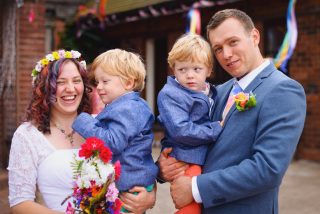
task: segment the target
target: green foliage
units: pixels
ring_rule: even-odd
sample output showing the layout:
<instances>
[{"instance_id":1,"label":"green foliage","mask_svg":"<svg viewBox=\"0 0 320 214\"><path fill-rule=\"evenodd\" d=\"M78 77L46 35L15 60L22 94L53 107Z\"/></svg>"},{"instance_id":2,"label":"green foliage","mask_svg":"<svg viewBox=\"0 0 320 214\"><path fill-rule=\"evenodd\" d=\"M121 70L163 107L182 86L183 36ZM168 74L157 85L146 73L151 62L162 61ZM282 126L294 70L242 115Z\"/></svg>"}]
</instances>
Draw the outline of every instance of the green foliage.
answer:
<instances>
[{"instance_id":1,"label":"green foliage","mask_svg":"<svg viewBox=\"0 0 320 214\"><path fill-rule=\"evenodd\" d=\"M71 164L72 169L73 173L73 179L75 180L77 179L77 175L78 177L81 173L82 166L84 162L84 160L78 160L75 154L74 153L74 158L73 156L74 161Z\"/></svg>"}]
</instances>

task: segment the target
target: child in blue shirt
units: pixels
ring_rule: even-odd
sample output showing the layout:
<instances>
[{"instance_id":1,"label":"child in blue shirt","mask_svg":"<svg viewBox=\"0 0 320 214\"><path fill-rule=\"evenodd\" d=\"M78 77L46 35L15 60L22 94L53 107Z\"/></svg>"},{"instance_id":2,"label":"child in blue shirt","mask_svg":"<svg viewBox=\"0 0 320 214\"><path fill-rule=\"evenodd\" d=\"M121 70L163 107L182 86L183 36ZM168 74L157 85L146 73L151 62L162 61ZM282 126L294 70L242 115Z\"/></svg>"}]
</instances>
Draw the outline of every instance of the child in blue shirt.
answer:
<instances>
[{"instance_id":1,"label":"child in blue shirt","mask_svg":"<svg viewBox=\"0 0 320 214\"><path fill-rule=\"evenodd\" d=\"M119 160L121 164L121 176L117 183L117 188L121 191L127 191L135 186L142 186L146 187L148 191L152 190L158 170L152 158L152 150L153 134L151 130L154 122L154 117L147 103L139 96L139 92L143 90L146 72L145 67L139 56L133 53L118 49L113 49L99 55L94 61L92 66L97 86L97 92L106 107L94 119L90 114L82 113L77 117L73 124L73 129L85 138L94 136L103 140L113 153L113 162Z\"/></svg>"},{"instance_id":2,"label":"child in blue shirt","mask_svg":"<svg viewBox=\"0 0 320 214\"><path fill-rule=\"evenodd\" d=\"M169 53L168 59L169 67L173 70L174 76L169 76L165 85L159 93L157 102L160 115L158 117L159 122L164 126L165 132L165 136L161 143L163 148L172 147L172 151L169 155L179 160L188 163L189 167L184 173L191 177L201 174L201 167L204 163L208 146L216 140L222 129L220 121L213 122L210 120L214 107L214 103L216 96L216 90L213 86L206 82L206 78L210 76L213 68L213 58L210 46L201 36L193 34L186 34L178 39ZM182 214L190 213L201 214L201 206L194 202L179 210L177 213Z\"/></svg>"}]
</instances>

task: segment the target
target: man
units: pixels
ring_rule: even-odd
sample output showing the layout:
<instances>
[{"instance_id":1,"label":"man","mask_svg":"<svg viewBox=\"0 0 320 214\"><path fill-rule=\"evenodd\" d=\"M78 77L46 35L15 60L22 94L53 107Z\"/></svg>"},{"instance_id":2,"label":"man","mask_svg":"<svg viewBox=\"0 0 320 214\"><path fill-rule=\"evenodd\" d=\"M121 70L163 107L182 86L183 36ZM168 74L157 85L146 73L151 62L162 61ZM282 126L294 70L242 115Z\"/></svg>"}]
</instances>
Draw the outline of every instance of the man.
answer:
<instances>
[{"instance_id":1,"label":"man","mask_svg":"<svg viewBox=\"0 0 320 214\"><path fill-rule=\"evenodd\" d=\"M275 68L271 61L264 59L259 49L260 36L250 17L242 11L234 9L227 9L217 12L211 19L207 27L207 33L214 55L221 66L234 78L217 87L218 93L213 121L222 120L224 124L223 130L217 140L210 146L203 169L203 174L192 178L180 175L185 166L171 157L166 158L170 150L164 150L159 158L160 176L166 180L172 181L171 192L176 208L182 207L194 200L203 205L203 213L227 214L232 213L242 214L278 213L278 194L281 181L291 161L303 128L306 112L306 103L304 90L300 84L286 76ZM256 105L251 105L240 112L234 103L230 108L226 105L228 98L233 103L234 97L232 93L234 88L240 86L240 91L255 94Z\"/></svg>"}]
</instances>

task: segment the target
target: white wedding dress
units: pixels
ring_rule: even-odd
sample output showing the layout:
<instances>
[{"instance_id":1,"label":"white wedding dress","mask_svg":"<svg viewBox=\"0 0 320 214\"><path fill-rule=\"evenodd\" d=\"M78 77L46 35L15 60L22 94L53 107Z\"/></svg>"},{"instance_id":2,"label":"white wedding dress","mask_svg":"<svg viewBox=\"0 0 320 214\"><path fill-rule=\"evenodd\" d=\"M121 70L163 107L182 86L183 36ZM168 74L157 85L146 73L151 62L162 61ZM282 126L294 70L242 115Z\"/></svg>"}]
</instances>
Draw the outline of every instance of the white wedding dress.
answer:
<instances>
[{"instance_id":1,"label":"white wedding dress","mask_svg":"<svg viewBox=\"0 0 320 214\"><path fill-rule=\"evenodd\" d=\"M74 154L78 153L79 149L72 149L56 150L40 131L29 122L26 122L19 126L14 135L12 140L8 170L9 172L9 203L11 207L27 200L35 201L36 186L38 188L42 196L47 207L53 210L65 212L68 201L61 205L65 198L71 194L72 194L72 171L71 162L73 159Z\"/></svg>"}]
</instances>

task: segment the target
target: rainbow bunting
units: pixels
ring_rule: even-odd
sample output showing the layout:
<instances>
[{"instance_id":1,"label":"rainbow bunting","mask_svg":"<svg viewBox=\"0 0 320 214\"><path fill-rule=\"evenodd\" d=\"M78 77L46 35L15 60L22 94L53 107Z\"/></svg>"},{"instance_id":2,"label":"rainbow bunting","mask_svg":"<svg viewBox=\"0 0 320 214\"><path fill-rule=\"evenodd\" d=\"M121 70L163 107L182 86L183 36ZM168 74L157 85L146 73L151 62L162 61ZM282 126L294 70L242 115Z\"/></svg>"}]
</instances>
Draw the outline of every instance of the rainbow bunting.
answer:
<instances>
[{"instance_id":1,"label":"rainbow bunting","mask_svg":"<svg viewBox=\"0 0 320 214\"><path fill-rule=\"evenodd\" d=\"M194 8L190 9L188 13L187 18L189 25L187 27L186 32L189 33L189 32L199 34L200 36L201 32L201 18L200 13L198 9L192 9Z\"/></svg>"},{"instance_id":2,"label":"rainbow bunting","mask_svg":"<svg viewBox=\"0 0 320 214\"><path fill-rule=\"evenodd\" d=\"M81 17L84 17L90 14L94 15L96 17L101 20L102 20L103 17L106 16L106 8L108 1L109 0L99 0L99 3L98 1L90 0L84 5L80 5L78 8L77 15L76 15L78 20L80 16Z\"/></svg>"},{"instance_id":3,"label":"rainbow bunting","mask_svg":"<svg viewBox=\"0 0 320 214\"><path fill-rule=\"evenodd\" d=\"M100 0L99 5L99 11L100 17L104 17L106 14L106 7L108 0Z\"/></svg>"},{"instance_id":4,"label":"rainbow bunting","mask_svg":"<svg viewBox=\"0 0 320 214\"><path fill-rule=\"evenodd\" d=\"M295 7L296 0L290 0L287 12L287 31L285 35L285 37L279 50L275 58L274 59L275 66L285 72L287 72L286 66L287 66L288 61L291 57L295 48L297 40L297 36L298 36L296 19L294 11Z\"/></svg>"}]
</instances>

